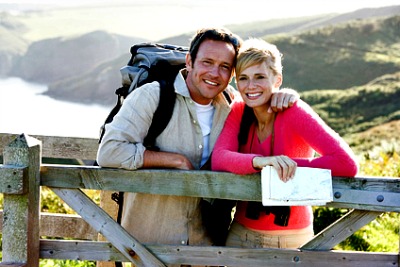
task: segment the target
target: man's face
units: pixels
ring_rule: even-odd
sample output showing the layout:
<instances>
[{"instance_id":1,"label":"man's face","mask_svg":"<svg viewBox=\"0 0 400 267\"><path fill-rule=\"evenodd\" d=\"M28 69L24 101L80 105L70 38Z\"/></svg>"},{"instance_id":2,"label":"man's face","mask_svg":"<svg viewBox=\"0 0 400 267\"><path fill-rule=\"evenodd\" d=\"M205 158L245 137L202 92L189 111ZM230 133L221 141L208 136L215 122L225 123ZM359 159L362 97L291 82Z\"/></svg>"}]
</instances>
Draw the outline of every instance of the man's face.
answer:
<instances>
[{"instance_id":1,"label":"man's face","mask_svg":"<svg viewBox=\"0 0 400 267\"><path fill-rule=\"evenodd\" d=\"M189 53L186 58L186 66L188 71L188 75L186 81L191 96L194 101L200 104L208 104L221 92L227 87L232 77L232 73L235 56L235 51L233 45L222 41L204 40L200 46L194 63L193 64Z\"/></svg>"}]
</instances>

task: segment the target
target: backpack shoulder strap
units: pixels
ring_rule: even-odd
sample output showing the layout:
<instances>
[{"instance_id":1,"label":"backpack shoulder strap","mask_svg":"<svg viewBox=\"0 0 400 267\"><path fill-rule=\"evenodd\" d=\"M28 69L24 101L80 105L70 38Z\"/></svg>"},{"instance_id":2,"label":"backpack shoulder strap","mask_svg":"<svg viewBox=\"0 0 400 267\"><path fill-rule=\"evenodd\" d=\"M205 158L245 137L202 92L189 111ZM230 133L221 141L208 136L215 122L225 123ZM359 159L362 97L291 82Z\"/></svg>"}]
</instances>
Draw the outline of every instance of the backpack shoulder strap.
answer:
<instances>
[{"instance_id":1,"label":"backpack shoulder strap","mask_svg":"<svg viewBox=\"0 0 400 267\"><path fill-rule=\"evenodd\" d=\"M151 124L147 135L144 140L144 145L147 149L152 150L160 150L155 145L155 139L161 134L168 124L172 116L175 103L176 99L176 95L173 84L173 80L159 80L160 88L160 97L159 104L153 116L153 119Z\"/></svg>"}]
</instances>

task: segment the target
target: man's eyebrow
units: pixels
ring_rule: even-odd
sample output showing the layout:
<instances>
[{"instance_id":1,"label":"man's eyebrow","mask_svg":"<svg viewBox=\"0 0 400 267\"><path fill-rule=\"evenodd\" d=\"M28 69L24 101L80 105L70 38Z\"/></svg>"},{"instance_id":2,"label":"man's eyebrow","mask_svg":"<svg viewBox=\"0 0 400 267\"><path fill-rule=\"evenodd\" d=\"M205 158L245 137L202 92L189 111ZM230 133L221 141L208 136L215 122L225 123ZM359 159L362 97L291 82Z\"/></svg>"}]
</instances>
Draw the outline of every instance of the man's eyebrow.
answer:
<instances>
[{"instance_id":1,"label":"man's eyebrow","mask_svg":"<svg viewBox=\"0 0 400 267\"><path fill-rule=\"evenodd\" d=\"M219 61L215 59L210 57L204 57L200 59L204 60L217 61ZM230 62L224 61L220 63L222 64L226 64L232 66L233 64L233 62Z\"/></svg>"}]
</instances>

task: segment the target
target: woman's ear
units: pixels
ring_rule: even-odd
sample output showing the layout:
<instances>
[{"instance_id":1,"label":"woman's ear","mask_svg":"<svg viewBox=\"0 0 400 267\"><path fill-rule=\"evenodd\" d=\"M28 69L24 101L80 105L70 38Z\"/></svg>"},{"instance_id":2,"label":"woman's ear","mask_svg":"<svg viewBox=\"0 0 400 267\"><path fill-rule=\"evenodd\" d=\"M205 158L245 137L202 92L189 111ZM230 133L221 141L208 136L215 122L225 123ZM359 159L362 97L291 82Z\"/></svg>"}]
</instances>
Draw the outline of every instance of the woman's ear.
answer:
<instances>
[{"instance_id":1,"label":"woman's ear","mask_svg":"<svg viewBox=\"0 0 400 267\"><path fill-rule=\"evenodd\" d=\"M280 75L277 75L275 79L276 79L275 82L275 88L280 88L281 84L282 86L283 79L282 75L278 74Z\"/></svg>"}]
</instances>

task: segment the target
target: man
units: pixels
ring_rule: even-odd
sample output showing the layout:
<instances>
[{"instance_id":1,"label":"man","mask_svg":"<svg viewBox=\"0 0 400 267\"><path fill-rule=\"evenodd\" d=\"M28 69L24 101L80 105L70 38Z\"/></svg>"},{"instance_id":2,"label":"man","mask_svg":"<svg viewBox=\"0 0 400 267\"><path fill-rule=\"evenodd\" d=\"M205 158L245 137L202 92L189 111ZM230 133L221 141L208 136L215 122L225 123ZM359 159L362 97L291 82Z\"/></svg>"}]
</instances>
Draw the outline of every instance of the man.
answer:
<instances>
[{"instance_id":1,"label":"man","mask_svg":"<svg viewBox=\"0 0 400 267\"><path fill-rule=\"evenodd\" d=\"M141 86L133 91L126 99L120 111L114 118L113 122L106 126L106 131L99 148L97 160L100 166L133 170L141 168L170 168L188 170L199 169L207 162L219 134L230 111L230 105L223 94L224 90L235 98L236 92L229 84L233 76L237 53L241 43L241 39L227 30L211 28L199 30L192 40L186 59L186 69L180 71L175 80L174 84L176 95L176 101L172 117L166 129L157 137L155 146L159 147L161 151L149 151L143 145L143 141L146 135L159 100L159 84L155 82ZM138 193L126 193L124 199L124 210L121 222L123 227L142 243L172 244L179 245L211 245L211 241L203 225L200 207L201 199L192 197L154 195ZM299 96L295 93L281 93L273 99L272 105L281 109L290 106Z\"/></svg>"}]
</instances>

